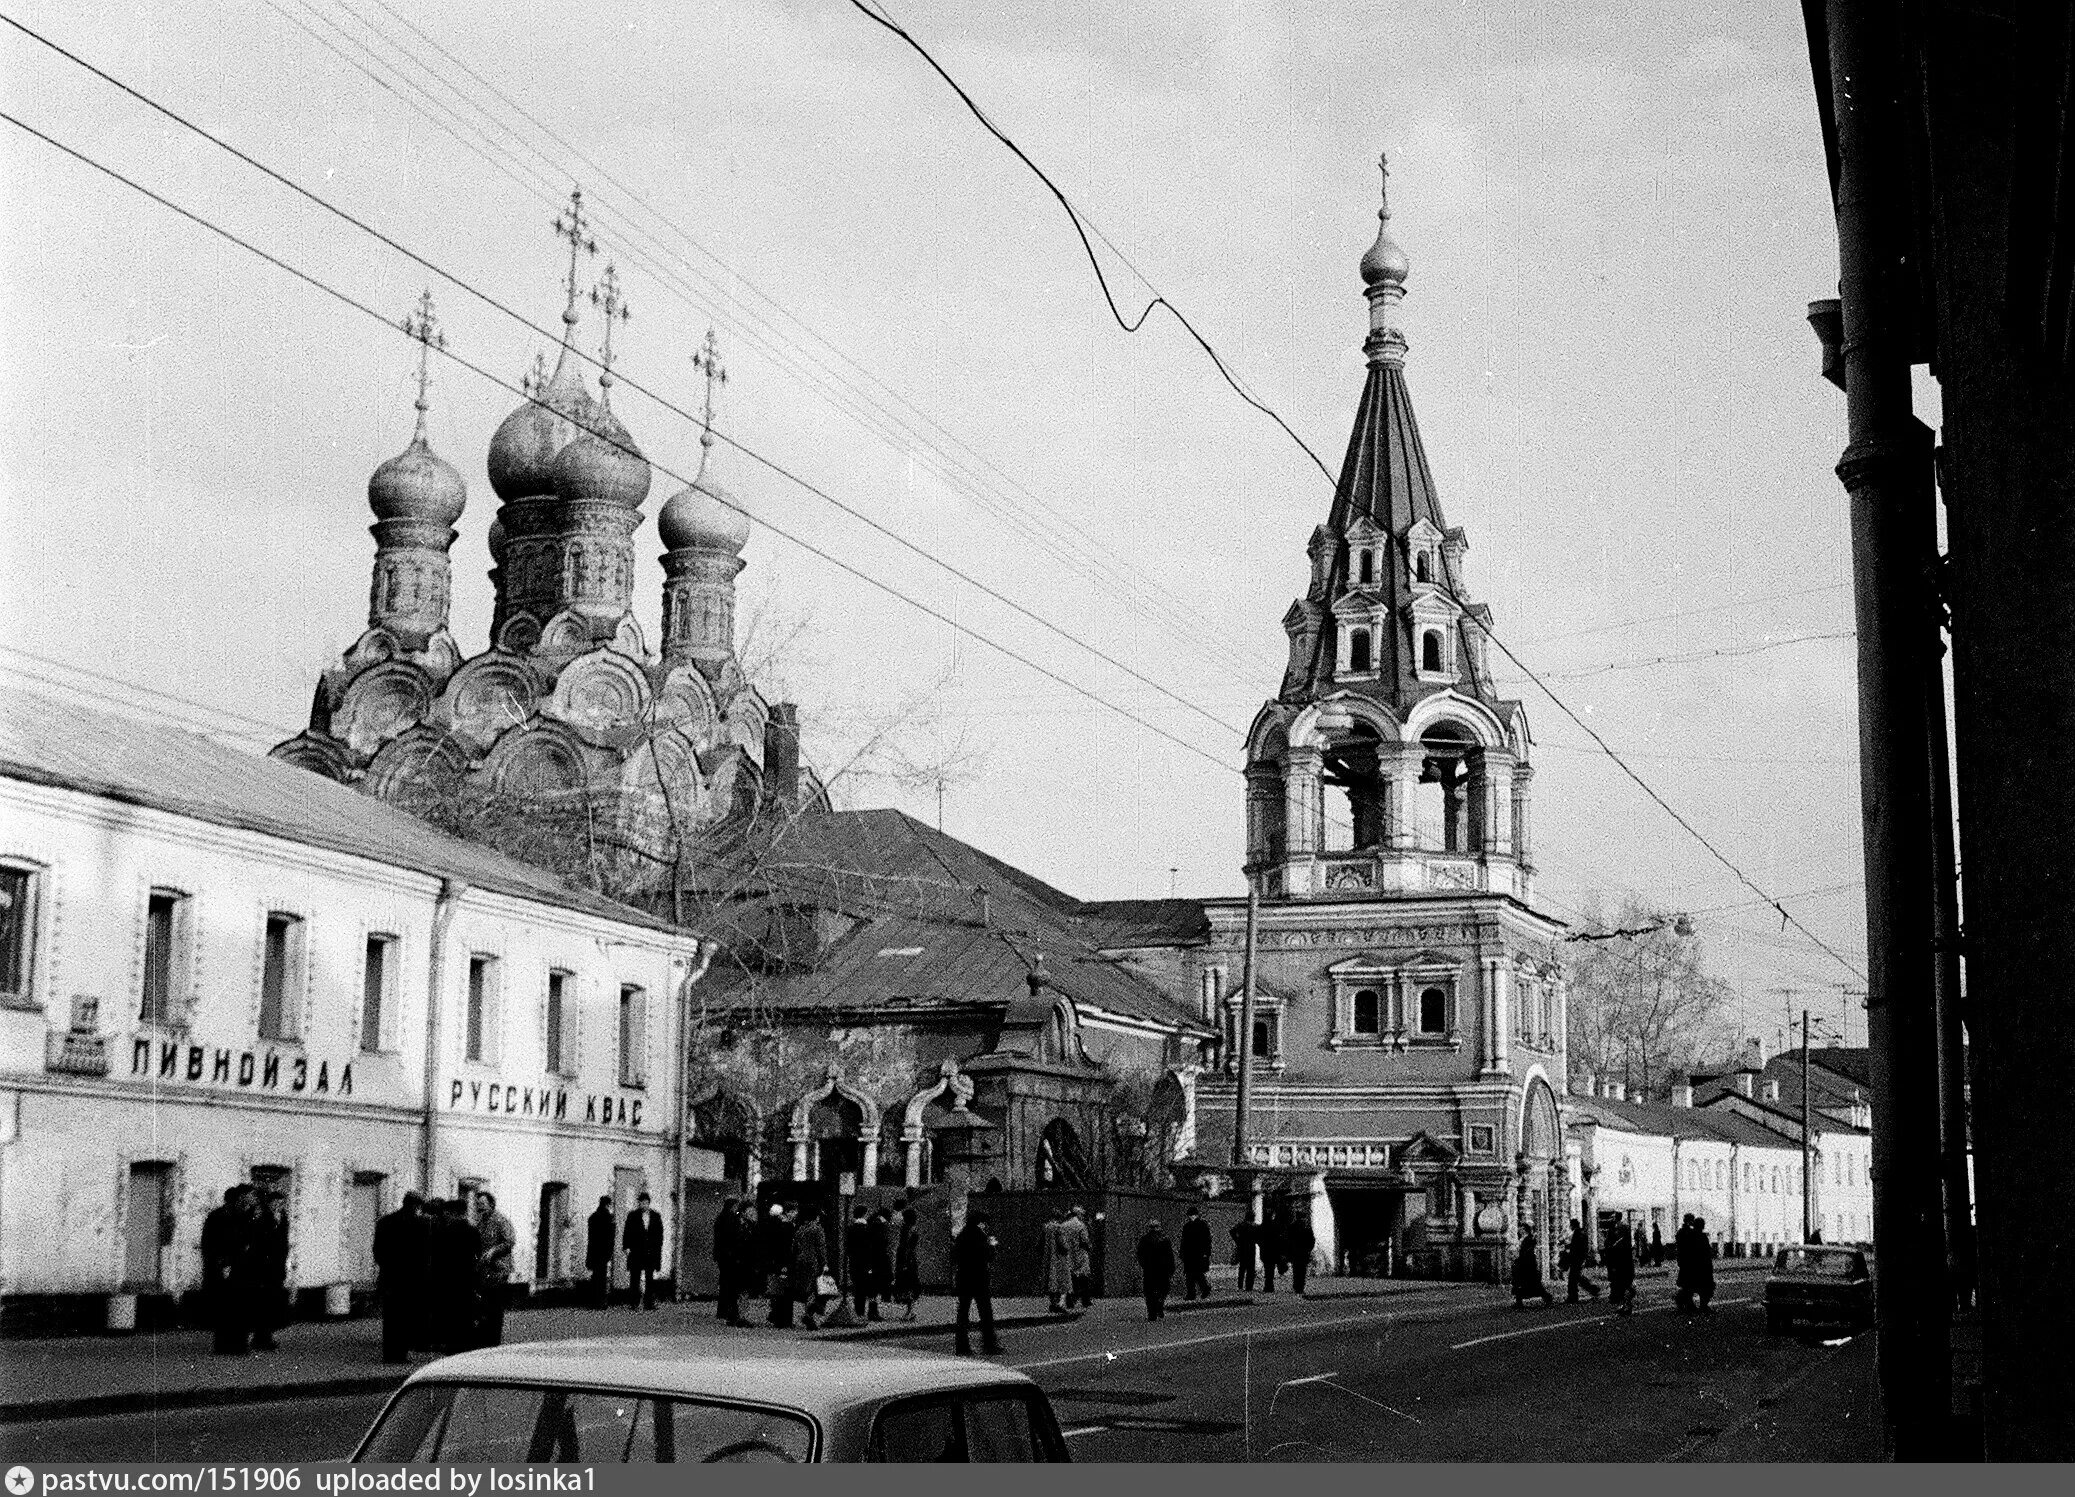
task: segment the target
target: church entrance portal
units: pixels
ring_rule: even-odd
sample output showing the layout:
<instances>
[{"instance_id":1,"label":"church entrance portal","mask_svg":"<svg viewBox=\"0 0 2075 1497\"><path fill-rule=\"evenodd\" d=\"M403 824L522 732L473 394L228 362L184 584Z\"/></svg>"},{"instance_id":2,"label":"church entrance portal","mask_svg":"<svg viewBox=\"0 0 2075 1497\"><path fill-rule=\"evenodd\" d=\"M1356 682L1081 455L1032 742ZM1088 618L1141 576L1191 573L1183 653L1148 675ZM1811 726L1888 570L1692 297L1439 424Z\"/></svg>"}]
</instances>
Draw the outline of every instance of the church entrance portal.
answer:
<instances>
[{"instance_id":1,"label":"church entrance portal","mask_svg":"<svg viewBox=\"0 0 2075 1497\"><path fill-rule=\"evenodd\" d=\"M1403 1262L1404 1192L1370 1187L1329 1187L1327 1194L1338 1234L1338 1271L1353 1277L1387 1277Z\"/></svg>"}]
</instances>

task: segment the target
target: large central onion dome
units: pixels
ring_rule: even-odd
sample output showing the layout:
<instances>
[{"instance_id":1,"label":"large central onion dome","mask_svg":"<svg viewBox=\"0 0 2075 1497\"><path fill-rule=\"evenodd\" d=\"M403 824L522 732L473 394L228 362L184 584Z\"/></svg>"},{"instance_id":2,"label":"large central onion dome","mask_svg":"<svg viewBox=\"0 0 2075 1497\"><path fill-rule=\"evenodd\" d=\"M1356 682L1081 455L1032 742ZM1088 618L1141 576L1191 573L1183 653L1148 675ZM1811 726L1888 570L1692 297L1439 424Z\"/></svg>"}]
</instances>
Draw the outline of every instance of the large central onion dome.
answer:
<instances>
[{"instance_id":1,"label":"large central onion dome","mask_svg":"<svg viewBox=\"0 0 2075 1497\"><path fill-rule=\"evenodd\" d=\"M749 538L751 522L732 495L704 476L666 501L658 517L658 534L667 551L695 548L715 550L735 555L740 553Z\"/></svg>"},{"instance_id":2,"label":"large central onion dome","mask_svg":"<svg viewBox=\"0 0 2075 1497\"><path fill-rule=\"evenodd\" d=\"M421 427L405 451L378 466L368 482L368 502L377 520L416 519L450 526L461 516L466 500L465 482L457 470L430 450Z\"/></svg>"},{"instance_id":3,"label":"large central onion dome","mask_svg":"<svg viewBox=\"0 0 2075 1497\"><path fill-rule=\"evenodd\" d=\"M552 379L538 395L512 412L498 428L488 452L487 469L492 489L504 502L554 493L552 470L557 455L572 441L597 409L565 344Z\"/></svg>"},{"instance_id":4,"label":"large central onion dome","mask_svg":"<svg viewBox=\"0 0 2075 1497\"><path fill-rule=\"evenodd\" d=\"M638 512L652 484L652 468L608 405L597 403L580 423L585 433L563 447L552 463L551 486L556 497L566 502L605 502Z\"/></svg>"}]
</instances>

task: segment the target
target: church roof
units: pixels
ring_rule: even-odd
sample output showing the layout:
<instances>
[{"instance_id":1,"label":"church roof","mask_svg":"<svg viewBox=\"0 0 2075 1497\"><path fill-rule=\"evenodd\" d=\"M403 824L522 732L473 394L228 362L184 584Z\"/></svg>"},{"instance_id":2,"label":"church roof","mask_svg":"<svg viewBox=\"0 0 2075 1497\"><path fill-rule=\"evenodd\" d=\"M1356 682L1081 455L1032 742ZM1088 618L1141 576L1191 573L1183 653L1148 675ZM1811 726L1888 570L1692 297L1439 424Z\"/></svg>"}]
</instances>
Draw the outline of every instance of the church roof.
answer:
<instances>
[{"instance_id":1,"label":"church roof","mask_svg":"<svg viewBox=\"0 0 2075 1497\"><path fill-rule=\"evenodd\" d=\"M473 843L446 836L409 814L366 794L275 759L234 750L192 732L88 709L65 700L0 685L0 776L257 833L442 878L460 879L477 888L676 934L689 934L649 915L564 882L553 874Z\"/></svg>"}]
</instances>

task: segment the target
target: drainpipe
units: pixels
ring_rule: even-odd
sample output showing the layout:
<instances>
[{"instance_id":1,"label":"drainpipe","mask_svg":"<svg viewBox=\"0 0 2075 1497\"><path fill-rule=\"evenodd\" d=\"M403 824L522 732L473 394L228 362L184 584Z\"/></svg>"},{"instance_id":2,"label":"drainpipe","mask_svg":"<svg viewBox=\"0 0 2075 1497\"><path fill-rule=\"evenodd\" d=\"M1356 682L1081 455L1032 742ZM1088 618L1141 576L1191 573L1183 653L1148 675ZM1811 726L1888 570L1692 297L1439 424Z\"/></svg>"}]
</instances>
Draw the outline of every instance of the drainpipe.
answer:
<instances>
[{"instance_id":1,"label":"drainpipe","mask_svg":"<svg viewBox=\"0 0 2075 1497\"><path fill-rule=\"evenodd\" d=\"M695 942L697 963L678 986L677 999L678 1015L676 1045L675 1128L675 1175L673 1185L674 1217L672 1241L676 1258L672 1281L674 1301L684 1299L685 1229L687 1210L684 1187L687 1153L689 1083L690 989L700 981L709 969L717 944L703 939Z\"/></svg>"},{"instance_id":2,"label":"drainpipe","mask_svg":"<svg viewBox=\"0 0 2075 1497\"><path fill-rule=\"evenodd\" d=\"M435 909L429 946L423 1096L423 1115L419 1167L419 1193L430 1201L434 1194L438 1101L437 1086L441 1055L443 1004L443 980L448 932L458 904L469 888L467 881L456 878L443 879Z\"/></svg>"}]
</instances>

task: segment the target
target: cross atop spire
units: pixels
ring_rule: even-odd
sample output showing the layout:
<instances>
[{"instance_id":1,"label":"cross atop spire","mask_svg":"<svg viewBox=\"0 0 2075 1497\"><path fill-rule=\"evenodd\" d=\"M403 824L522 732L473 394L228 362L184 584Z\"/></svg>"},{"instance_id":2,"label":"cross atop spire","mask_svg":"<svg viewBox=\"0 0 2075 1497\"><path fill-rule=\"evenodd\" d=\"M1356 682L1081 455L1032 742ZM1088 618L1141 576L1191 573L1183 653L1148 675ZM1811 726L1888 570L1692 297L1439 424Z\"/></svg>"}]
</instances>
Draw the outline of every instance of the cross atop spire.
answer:
<instances>
[{"instance_id":1,"label":"cross atop spire","mask_svg":"<svg viewBox=\"0 0 2075 1497\"><path fill-rule=\"evenodd\" d=\"M1388 206L1388 180L1389 172L1386 153L1379 153L1378 163L1381 179L1381 187L1380 191L1381 205L1379 213L1379 220L1386 221L1390 218Z\"/></svg>"},{"instance_id":2,"label":"cross atop spire","mask_svg":"<svg viewBox=\"0 0 2075 1497\"><path fill-rule=\"evenodd\" d=\"M692 356L692 364L705 378L705 394L702 426L700 466L693 482L701 478L714 442L713 423L716 388L727 383L728 373L722 363L714 329L709 327L701 346Z\"/></svg>"},{"instance_id":3,"label":"cross atop spire","mask_svg":"<svg viewBox=\"0 0 2075 1497\"><path fill-rule=\"evenodd\" d=\"M631 314L622 296L615 267L609 262L599 283L590 290L589 299L603 313L604 331L600 360L601 370L600 374L601 400L608 398L607 392L613 382L612 369L614 360L613 331L615 322L625 323Z\"/></svg>"},{"instance_id":4,"label":"cross atop spire","mask_svg":"<svg viewBox=\"0 0 2075 1497\"><path fill-rule=\"evenodd\" d=\"M565 281L566 300L563 318L566 328L573 330L577 320L579 254L596 255L598 244L591 232L592 227L584 212L581 187L573 187L568 208L553 219L553 230L558 236L568 240L570 247L570 259Z\"/></svg>"},{"instance_id":5,"label":"cross atop spire","mask_svg":"<svg viewBox=\"0 0 2075 1497\"><path fill-rule=\"evenodd\" d=\"M443 333L439 331L431 293L428 288L422 294L413 312L400 321L401 330L421 344L417 375L417 394L415 404L417 415L415 438L422 441L426 434L426 414L428 410L429 362L430 352L445 349L446 341Z\"/></svg>"}]
</instances>

